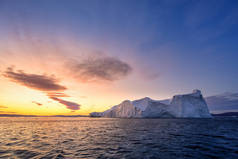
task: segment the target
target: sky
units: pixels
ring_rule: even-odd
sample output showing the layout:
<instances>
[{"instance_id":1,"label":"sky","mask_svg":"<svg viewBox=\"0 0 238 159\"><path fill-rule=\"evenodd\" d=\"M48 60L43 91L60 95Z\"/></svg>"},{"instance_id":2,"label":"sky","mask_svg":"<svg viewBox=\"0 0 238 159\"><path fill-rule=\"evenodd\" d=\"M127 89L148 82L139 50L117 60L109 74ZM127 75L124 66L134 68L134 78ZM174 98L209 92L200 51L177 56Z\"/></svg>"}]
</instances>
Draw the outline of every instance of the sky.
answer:
<instances>
[{"instance_id":1,"label":"sky","mask_svg":"<svg viewBox=\"0 0 238 159\"><path fill-rule=\"evenodd\" d=\"M148 96L154 99L165 99L170 98L175 94L188 93L195 89L200 89L204 96L208 96L226 92L238 92L238 61L238 44L238 0L169 0L40 0L0 0L0 114L49 115L74 115L79 114L86 115L93 111L103 111L127 99L134 100Z\"/></svg>"}]
</instances>

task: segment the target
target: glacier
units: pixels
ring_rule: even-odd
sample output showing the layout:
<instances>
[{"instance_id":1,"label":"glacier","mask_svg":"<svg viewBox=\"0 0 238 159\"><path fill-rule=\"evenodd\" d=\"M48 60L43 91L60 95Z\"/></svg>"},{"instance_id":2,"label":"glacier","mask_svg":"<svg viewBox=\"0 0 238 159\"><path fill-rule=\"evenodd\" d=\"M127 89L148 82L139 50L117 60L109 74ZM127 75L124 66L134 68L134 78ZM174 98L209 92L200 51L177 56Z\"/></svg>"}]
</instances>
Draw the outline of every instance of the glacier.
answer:
<instances>
[{"instance_id":1,"label":"glacier","mask_svg":"<svg viewBox=\"0 0 238 159\"><path fill-rule=\"evenodd\" d=\"M210 113L207 105L205 100L204 99L200 90L195 89L192 93L188 94L178 95L173 96L173 97L170 101L170 102L163 100L154 100L148 97L133 101L127 100L124 101L118 105L116 105L109 109L103 112L94 112L90 113L91 118L92 117L97 117L120 118L210 118L212 117Z\"/></svg>"}]
</instances>

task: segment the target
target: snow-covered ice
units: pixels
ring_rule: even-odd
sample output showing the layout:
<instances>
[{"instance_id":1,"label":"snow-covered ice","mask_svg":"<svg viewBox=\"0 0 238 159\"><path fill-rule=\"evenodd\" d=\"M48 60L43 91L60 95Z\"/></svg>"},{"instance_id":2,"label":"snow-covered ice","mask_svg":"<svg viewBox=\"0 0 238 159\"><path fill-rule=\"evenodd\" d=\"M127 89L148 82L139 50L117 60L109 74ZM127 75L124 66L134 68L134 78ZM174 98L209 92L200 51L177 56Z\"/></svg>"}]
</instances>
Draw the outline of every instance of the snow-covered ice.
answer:
<instances>
[{"instance_id":1,"label":"snow-covered ice","mask_svg":"<svg viewBox=\"0 0 238 159\"><path fill-rule=\"evenodd\" d=\"M90 114L90 116L95 117L128 118L208 118L212 117L207 106L206 102L203 97L200 90L193 90L193 92L189 94L179 95L175 95L172 99L169 104L166 104L165 102L157 100L149 99L151 98L147 97L137 100L132 101L128 100L123 101L123 102L118 105L114 106L110 109L107 110L103 112L94 112Z\"/></svg>"}]
</instances>

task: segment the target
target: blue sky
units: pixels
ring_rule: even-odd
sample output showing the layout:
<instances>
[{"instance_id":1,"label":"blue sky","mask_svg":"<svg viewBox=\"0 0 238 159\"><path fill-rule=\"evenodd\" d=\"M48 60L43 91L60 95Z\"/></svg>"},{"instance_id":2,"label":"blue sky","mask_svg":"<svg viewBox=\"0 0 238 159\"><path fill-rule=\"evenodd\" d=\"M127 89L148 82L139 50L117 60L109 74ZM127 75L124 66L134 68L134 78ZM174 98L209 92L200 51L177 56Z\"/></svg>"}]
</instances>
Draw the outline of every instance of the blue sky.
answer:
<instances>
[{"instance_id":1,"label":"blue sky","mask_svg":"<svg viewBox=\"0 0 238 159\"><path fill-rule=\"evenodd\" d=\"M76 47L85 47L96 52L106 53L107 56L116 57L128 63L133 68L133 74L128 77L129 79L121 82L124 87L128 86L128 89L136 89L136 91L143 91L145 87L149 88L139 96L147 95L153 95L165 93L161 97L166 97L175 93L186 92L190 91L195 88L201 89L207 95L225 92L237 92L238 71L237 54L238 47L237 43L238 39L238 1L234 0L169 0L65 0L28 0L14 1L0 0L0 38L2 51L7 49L12 41L16 41L16 37L25 43L44 43L57 47L62 44L62 41L67 41ZM81 53L77 52L64 53L64 56L77 59ZM25 56L24 53L17 53L13 56ZM17 66L22 64L13 64L9 62L5 65L15 65ZM146 83L139 89L142 82ZM132 81L141 81L136 84Z\"/></svg>"}]
</instances>

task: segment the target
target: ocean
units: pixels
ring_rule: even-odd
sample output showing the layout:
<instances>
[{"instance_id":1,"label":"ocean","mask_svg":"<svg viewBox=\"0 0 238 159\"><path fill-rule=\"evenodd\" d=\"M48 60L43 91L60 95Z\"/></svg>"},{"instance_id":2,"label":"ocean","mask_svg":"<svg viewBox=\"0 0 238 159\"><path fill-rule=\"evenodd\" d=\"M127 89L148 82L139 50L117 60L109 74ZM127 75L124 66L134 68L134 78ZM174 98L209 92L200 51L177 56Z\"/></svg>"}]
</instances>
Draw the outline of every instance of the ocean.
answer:
<instances>
[{"instance_id":1,"label":"ocean","mask_svg":"<svg viewBox=\"0 0 238 159\"><path fill-rule=\"evenodd\" d=\"M76 118L64 117L0 117L0 158L33 158L37 159L42 158L66 158L70 159L79 158L131 158L138 159L142 158L169 159L222 159L238 159L238 118L227 117L222 119L222 117L210 119L138 119L94 118L80 117Z\"/></svg>"}]
</instances>

